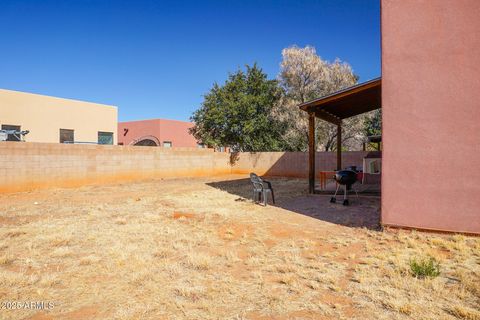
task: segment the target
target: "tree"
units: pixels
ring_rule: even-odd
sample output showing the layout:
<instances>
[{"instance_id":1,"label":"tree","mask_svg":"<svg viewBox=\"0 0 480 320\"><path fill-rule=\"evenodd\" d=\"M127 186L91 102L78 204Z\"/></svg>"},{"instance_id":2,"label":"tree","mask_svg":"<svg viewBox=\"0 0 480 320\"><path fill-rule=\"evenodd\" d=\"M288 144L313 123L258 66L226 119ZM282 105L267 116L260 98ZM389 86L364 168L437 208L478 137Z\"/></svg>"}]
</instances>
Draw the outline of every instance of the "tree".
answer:
<instances>
[{"instance_id":1,"label":"tree","mask_svg":"<svg viewBox=\"0 0 480 320\"><path fill-rule=\"evenodd\" d=\"M381 109L377 109L377 110L372 111L370 115L365 119L364 126L364 131L366 136L376 136L381 135L382 118L381 113Z\"/></svg>"},{"instance_id":2,"label":"tree","mask_svg":"<svg viewBox=\"0 0 480 320\"><path fill-rule=\"evenodd\" d=\"M368 114L367 115L365 119L363 128L364 134L366 137L371 136L380 136L381 134L382 120L382 116L381 109L377 109L377 110L372 111ZM378 144L374 144L373 148L374 150L378 150L379 146ZM368 146L371 147L373 146Z\"/></svg>"},{"instance_id":3,"label":"tree","mask_svg":"<svg viewBox=\"0 0 480 320\"><path fill-rule=\"evenodd\" d=\"M297 106L302 103L334 92L353 85L357 82L358 78L354 73L350 65L337 59L331 63L322 59L316 53L315 48L309 46L302 48L292 46L281 51L283 58L280 65L281 69L278 78L284 94L272 112L274 118L286 128L285 137L286 149L292 151L306 151L308 146L308 117L306 113L300 110ZM317 121L316 134L317 148L332 152L336 147L336 139L337 131L335 126L323 121ZM342 136L342 144L348 148L353 147L361 137L362 127L362 119L355 117L344 121Z\"/></svg>"},{"instance_id":4,"label":"tree","mask_svg":"<svg viewBox=\"0 0 480 320\"><path fill-rule=\"evenodd\" d=\"M196 124L190 131L196 139L209 146L215 147L222 146L229 146L235 151L247 151L251 152L262 151L279 151L284 149L284 144L281 138L282 134L282 125L273 121L271 109L277 104L280 97L280 91L277 81L267 79L267 75L255 64L251 67L246 65L246 71L239 70L229 75L227 80L222 87L215 82L212 88L204 97L201 107L192 115L191 120Z\"/></svg>"}]
</instances>

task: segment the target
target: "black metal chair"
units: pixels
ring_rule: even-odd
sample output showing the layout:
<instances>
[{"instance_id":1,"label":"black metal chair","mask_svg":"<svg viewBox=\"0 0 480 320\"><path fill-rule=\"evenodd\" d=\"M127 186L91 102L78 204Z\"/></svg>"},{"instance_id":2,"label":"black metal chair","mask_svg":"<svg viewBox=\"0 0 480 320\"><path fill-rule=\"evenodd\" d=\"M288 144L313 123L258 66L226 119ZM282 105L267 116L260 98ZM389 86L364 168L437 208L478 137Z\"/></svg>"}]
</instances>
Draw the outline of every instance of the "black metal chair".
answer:
<instances>
[{"instance_id":1,"label":"black metal chair","mask_svg":"<svg viewBox=\"0 0 480 320\"><path fill-rule=\"evenodd\" d=\"M250 179L253 185L253 201L256 203L260 202L263 199L264 206L267 206L267 202L268 194L271 194L273 204L275 204L274 192L272 187L271 182L262 179L257 175L254 173L250 173Z\"/></svg>"}]
</instances>

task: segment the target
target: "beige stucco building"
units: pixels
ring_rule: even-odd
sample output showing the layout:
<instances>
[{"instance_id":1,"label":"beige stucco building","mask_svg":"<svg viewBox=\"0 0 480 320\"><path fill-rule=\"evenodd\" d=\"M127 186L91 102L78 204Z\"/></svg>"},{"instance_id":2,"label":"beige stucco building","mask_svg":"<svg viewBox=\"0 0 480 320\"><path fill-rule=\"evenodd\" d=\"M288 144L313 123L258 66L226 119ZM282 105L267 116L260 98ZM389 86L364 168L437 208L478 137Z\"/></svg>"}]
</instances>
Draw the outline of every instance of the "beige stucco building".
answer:
<instances>
[{"instance_id":1,"label":"beige stucco building","mask_svg":"<svg viewBox=\"0 0 480 320\"><path fill-rule=\"evenodd\" d=\"M108 144L117 144L117 108L113 106L81 101L0 89L0 129L16 129L31 131L25 137L26 142L46 142L50 143L71 142L82 142Z\"/></svg>"}]
</instances>

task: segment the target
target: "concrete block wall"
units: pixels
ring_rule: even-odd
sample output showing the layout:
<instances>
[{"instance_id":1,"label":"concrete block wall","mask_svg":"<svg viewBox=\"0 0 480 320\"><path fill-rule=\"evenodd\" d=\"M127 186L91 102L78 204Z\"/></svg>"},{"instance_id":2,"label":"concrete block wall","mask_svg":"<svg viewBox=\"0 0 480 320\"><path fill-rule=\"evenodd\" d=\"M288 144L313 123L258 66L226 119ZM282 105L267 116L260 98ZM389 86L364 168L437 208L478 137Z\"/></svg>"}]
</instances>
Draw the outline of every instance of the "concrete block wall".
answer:
<instances>
[{"instance_id":1,"label":"concrete block wall","mask_svg":"<svg viewBox=\"0 0 480 320\"><path fill-rule=\"evenodd\" d=\"M0 142L0 192L9 192L22 191L50 187L68 187L75 186L164 177L204 176L230 173L229 154L214 152L210 149L184 148L166 149L162 148L123 146L77 145L42 143Z\"/></svg>"},{"instance_id":2,"label":"concrete block wall","mask_svg":"<svg viewBox=\"0 0 480 320\"><path fill-rule=\"evenodd\" d=\"M215 152L211 149L185 148L168 148L128 146L82 145L43 143L0 142L0 192L14 192L53 187L72 187L91 184L98 184L166 177L205 177L224 174L247 174L251 172L268 176L307 177L308 154L300 152L280 152L240 153L232 164L230 154ZM318 152L317 157L317 171L334 169L336 165L336 155L332 153ZM361 165L366 152L345 152L343 160L344 166L353 165Z\"/></svg>"},{"instance_id":3,"label":"concrete block wall","mask_svg":"<svg viewBox=\"0 0 480 320\"><path fill-rule=\"evenodd\" d=\"M260 152L258 153L240 153L236 162L233 168L233 172L238 173L245 173L254 172L260 175L294 177L308 177L308 153L300 152ZM336 152L317 152L316 157L316 169L317 175L321 171L334 171L336 168ZM357 151L345 152L342 155L342 167L353 166L362 166L364 157L369 152Z\"/></svg>"}]
</instances>

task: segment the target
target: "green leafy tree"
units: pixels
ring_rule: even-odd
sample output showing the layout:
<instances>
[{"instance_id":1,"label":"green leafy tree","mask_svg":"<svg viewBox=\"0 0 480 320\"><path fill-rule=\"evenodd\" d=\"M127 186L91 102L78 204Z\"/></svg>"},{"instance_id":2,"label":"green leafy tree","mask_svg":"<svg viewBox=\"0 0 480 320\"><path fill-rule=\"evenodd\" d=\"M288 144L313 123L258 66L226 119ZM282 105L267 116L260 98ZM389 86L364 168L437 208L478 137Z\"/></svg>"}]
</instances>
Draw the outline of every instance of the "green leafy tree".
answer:
<instances>
[{"instance_id":1,"label":"green leafy tree","mask_svg":"<svg viewBox=\"0 0 480 320\"><path fill-rule=\"evenodd\" d=\"M365 137L372 136L381 136L382 118L381 109L377 109L368 113L364 121L363 128L363 133ZM370 143L366 146L368 150L380 150L380 145L377 143Z\"/></svg>"},{"instance_id":2,"label":"green leafy tree","mask_svg":"<svg viewBox=\"0 0 480 320\"><path fill-rule=\"evenodd\" d=\"M281 95L279 87L276 80L269 80L261 69L255 63L252 67L247 65L245 71L239 70L229 75L227 81L221 86L215 83L212 88L204 97L201 107L193 113L191 120L196 124L190 131L196 139L211 147L228 146L235 151L246 151L250 152L263 151L282 151L284 147L282 140L282 127L274 121L271 115L271 110L278 101Z\"/></svg>"},{"instance_id":3,"label":"green leafy tree","mask_svg":"<svg viewBox=\"0 0 480 320\"><path fill-rule=\"evenodd\" d=\"M365 119L364 126L364 132L366 136L376 136L381 135L382 118L381 113L381 109L378 109L374 111L373 110L370 116Z\"/></svg>"}]
</instances>

